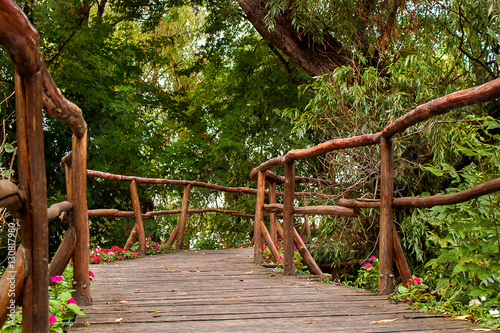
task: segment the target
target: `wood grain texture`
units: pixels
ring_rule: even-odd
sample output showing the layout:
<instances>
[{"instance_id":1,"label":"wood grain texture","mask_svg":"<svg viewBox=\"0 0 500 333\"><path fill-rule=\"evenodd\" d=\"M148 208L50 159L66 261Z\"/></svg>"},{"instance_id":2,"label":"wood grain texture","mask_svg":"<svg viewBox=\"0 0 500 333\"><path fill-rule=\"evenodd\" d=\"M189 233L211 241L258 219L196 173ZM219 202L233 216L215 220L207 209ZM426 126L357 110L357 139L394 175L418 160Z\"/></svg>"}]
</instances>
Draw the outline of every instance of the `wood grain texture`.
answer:
<instances>
[{"instance_id":1,"label":"wood grain texture","mask_svg":"<svg viewBox=\"0 0 500 333\"><path fill-rule=\"evenodd\" d=\"M394 226L393 219L393 205L392 205L394 186L394 171L393 167L394 155L394 147L391 139L382 138L381 143L381 172L380 181L381 185L380 194L380 220L379 243L379 293L382 295L389 295L393 290L393 230Z\"/></svg>"},{"instance_id":2,"label":"wood grain texture","mask_svg":"<svg viewBox=\"0 0 500 333\"><path fill-rule=\"evenodd\" d=\"M81 332L93 333L120 332L336 332L470 332L481 327L466 322L441 315L409 310L406 304L390 304L385 297L351 288L319 282L317 278L305 276L288 277L253 263L253 251L250 247L219 250L179 251L132 260L90 266L96 277L93 286L93 305L82 309L88 316L77 317L75 325L70 329L70 333ZM375 324L371 322L386 319L397 319L391 322Z\"/></svg>"},{"instance_id":3,"label":"wood grain texture","mask_svg":"<svg viewBox=\"0 0 500 333\"><path fill-rule=\"evenodd\" d=\"M179 226L177 234L176 250L178 250L182 249L182 247L184 239L185 228L187 219L187 215L189 204L189 200L191 188L191 184L187 184L184 189L182 205L179 220L178 226Z\"/></svg>"},{"instance_id":4,"label":"wood grain texture","mask_svg":"<svg viewBox=\"0 0 500 333\"><path fill-rule=\"evenodd\" d=\"M130 189L133 209L134 210L135 224L134 229L136 230L138 237L138 255L143 257L146 253L146 239L142 217L141 210L140 202L137 189L136 182L132 181L129 185Z\"/></svg>"}]
</instances>

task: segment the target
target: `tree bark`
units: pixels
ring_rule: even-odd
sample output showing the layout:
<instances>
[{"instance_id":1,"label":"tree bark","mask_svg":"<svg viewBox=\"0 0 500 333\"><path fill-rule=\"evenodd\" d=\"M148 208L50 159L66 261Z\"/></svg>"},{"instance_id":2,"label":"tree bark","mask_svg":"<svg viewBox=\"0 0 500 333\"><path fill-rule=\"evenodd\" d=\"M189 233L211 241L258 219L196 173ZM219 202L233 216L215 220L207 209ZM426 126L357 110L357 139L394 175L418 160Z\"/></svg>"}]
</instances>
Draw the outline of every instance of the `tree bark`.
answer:
<instances>
[{"instance_id":1,"label":"tree bark","mask_svg":"<svg viewBox=\"0 0 500 333\"><path fill-rule=\"evenodd\" d=\"M314 41L313 37L303 32L299 32L291 25L291 15L284 15L275 17L275 29L269 30L265 18L268 13L266 6L268 2L265 0L236 0L246 17L261 35L310 75L315 76L329 73L336 68L346 64L349 57L349 53L338 40L325 31L323 35L323 41L320 43Z\"/></svg>"}]
</instances>

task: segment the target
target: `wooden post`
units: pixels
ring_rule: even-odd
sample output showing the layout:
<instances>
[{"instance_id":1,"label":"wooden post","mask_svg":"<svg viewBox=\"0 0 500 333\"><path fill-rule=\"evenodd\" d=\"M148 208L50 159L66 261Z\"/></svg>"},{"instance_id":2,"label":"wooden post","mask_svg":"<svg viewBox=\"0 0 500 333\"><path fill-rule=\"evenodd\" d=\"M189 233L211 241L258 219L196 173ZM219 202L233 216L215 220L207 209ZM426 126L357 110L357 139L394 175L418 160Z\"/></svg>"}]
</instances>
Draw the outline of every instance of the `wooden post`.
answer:
<instances>
[{"instance_id":1,"label":"wooden post","mask_svg":"<svg viewBox=\"0 0 500 333\"><path fill-rule=\"evenodd\" d=\"M22 294L27 272L26 261L26 255L23 247L19 246L15 254L14 261L9 262L6 269L3 274L2 278L0 280L0 328L2 327L6 320L12 318L12 315L15 315L15 306L17 306ZM13 307L11 302L15 305Z\"/></svg>"},{"instance_id":2,"label":"wooden post","mask_svg":"<svg viewBox=\"0 0 500 333\"><path fill-rule=\"evenodd\" d=\"M179 226L177 235L176 250L180 250L182 247L185 229L188 211L189 202L190 190L191 186L189 183L184 189L183 199L182 204L179 222Z\"/></svg>"},{"instance_id":3,"label":"wooden post","mask_svg":"<svg viewBox=\"0 0 500 333\"><path fill-rule=\"evenodd\" d=\"M263 207L265 199L265 174L259 170L257 178L257 187L256 206L254 222L254 237L253 235L254 243L254 262L258 264L262 264L263 260L262 235L261 226L264 222L263 221Z\"/></svg>"},{"instance_id":4,"label":"wooden post","mask_svg":"<svg viewBox=\"0 0 500 333\"><path fill-rule=\"evenodd\" d=\"M273 241L263 221L261 221L260 226L261 233L266 241L267 243L267 247L269 248L276 263L278 263L279 259L279 254Z\"/></svg>"},{"instance_id":5,"label":"wooden post","mask_svg":"<svg viewBox=\"0 0 500 333\"><path fill-rule=\"evenodd\" d=\"M22 245L25 250L27 270L28 273L24 284L23 299L23 332L35 333L40 332L45 333L49 331L48 316L49 312L48 293L48 230L46 186L45 164L43 140L42 91L42 76L41 71L31 75L21 75L16 71L15 75L16 97L16 115L18 150L18 166L19 188L25 195L25 200L21 213L21 233Z\"/></svg>"},{"instance_id":6,"label":"wooden post","mask_svg":"<svg viewBox=\"0 0 500 333\"><path fill-rule=\"evenodd\" d=\"M294 161L285 163L285 173L284 196L283 221L284 247L284 275L295 275L294 254L294 236L293 232L294 208L295 177L295 165Z\"/></svg>"},{"instance_id":7,"label":"wooden post","mask_svg":"<svg viewBox=\"0 0 500 333\"><path fill-rule=\"evenodd\" d=\"M172 233L167 241L167 245L170 246L174 243L173 242L175 239L177 235L179 227L179 223L178 223L172 232Z\"/></svg>"},{"instance_id":8,"label":"wooden post","mask_svg":"<svg viewBox=\"0 0 500 333\"><path fill-rule=\"evenodd\" d=\"M71 224L66 232L64 237L53 258L49 270L49 278L57 275L61 275L69 262L74 253L74 249L76 240L76 232L74 226Z\"/></svg>"},{"instance_id":9,"label":"wooden post","mask_svg":"<svg viewBox=\"0 0 500 333\"><path fill-rule=\"evenodd\" d=\"M73 288L77 291L73 292L73 296L79 305L90 305L92 301L90 291L89 277L90 249L90 238L87 205L87 178L86 174L87 164L87 134L80 138L73 134L72 145L72 164L71 168L72 174L71 184L72 188L71 197L68 198L73 206L73 222L77 236L76 238L75 247L73 258Z\"/></svg>"},{"instance_id":10,"label":"wooden post","mask_svg":"<svg viewBox=\"0 0 500 333\"><path fill-rule=\"evenodd\" d=\"M278 229L277 227L278 223L277 212L271 212L270 215L270 234L271 238L275 244L278 243L277 231ZM276 203L277 203L276 182L272 181L269 181L269 204Z\"/></svg>"},{"instance_id":11,"label":"wooden post","mask_svg":"<svg viewBox=\"0 0 500 333\"><path fill-rule=\"evenodd\" d=\"M137 224L134 223L134 225L125 244L125 245L123 248L128 251L130 249L134 242L137 235Z\"/></svg>"},{"instance_id":12,"label":"wooden post","mask_svg":"<svg viewBox=\"0 0 500 333\"><path fill-rule=\"evenodd\" d=\"M310 242L311 240L311 231L309 223L309 215L307 214L304 215L304 220L302 229L300 234L301 238L304 234L304 232L307 232L308 241ZM304 195L302 198L304 208L305 207L307 206L307 200Z\"/></svg>"},{"instance_id":13,"label":"wooden post","mask_svg":"<svg viewBox=\"0 0 500 333\"><path fill-rule=\"evenodd\" d=\"M393 159L393 145L392 140L383 137L381 140L381 190L380 213L380 232L379 255L380 259L379 264L379 295L389 295L393 290L393 240L393 194L394 182Z\"/></svg>"},{"instance_id":14,"label":"wooden post","mask_svg":"<svg viewBox=\"0 0 500 333\"><path fill-rule=\"evenodd\" d=\"M411 277L411 272L407 263L401 243L396 229L394 225L393 231L394 247L394 254L397 268L402 280L402 283L405 284L408 282Z\"/></svg>"},{"instance_id":15,"label":"wooden post","mask_svg":"<svg viewBox=\"0 0 500 333\"><path fill-rule=\"evenodd\" d=\"M135 224L134 229L136 230L138 237L139 248L138 249L138 256L146 256L146 244L144 228L139 198L136 184L135 180L130 182L130 189L132 201L132 204L135 216Z\"/></svg>"},{"instance_id":16,"label":"wooden post","mask_svg":"<svg viewBox=\"0 0 500 333\"><path fill-rule=\"evenodd\" d=\"M297 229L293 228L294 240L294 242L308 268L311 273L317 275L321 275L322 273L321 269L315 261L302 240L299 234L296 230ZM278 224L278 233L283 234L282 226Z\"/></svg>"}]
</instances>

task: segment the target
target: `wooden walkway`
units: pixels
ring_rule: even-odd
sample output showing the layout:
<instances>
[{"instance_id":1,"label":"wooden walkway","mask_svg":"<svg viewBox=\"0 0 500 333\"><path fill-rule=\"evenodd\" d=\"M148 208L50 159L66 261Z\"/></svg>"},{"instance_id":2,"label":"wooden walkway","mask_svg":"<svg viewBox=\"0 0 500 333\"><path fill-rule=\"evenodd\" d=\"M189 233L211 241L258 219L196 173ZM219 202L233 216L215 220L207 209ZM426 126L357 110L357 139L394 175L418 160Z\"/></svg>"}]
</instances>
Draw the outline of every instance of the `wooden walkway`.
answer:
<instances>
[{"instance_id":1,"label":"wooden walkway","mask_svg":"<svg viewBox=\"0 0 500 333\"><path fill-rule=\"evenodd\" d=\"M253 264L253 248L200 251L181 251L126 261L90 266L96 277L92 285L93 305L82 309L88 315L78 317L70 332L121 332L264 332L469 332L479 327L466 322L438 315L409 310L405 304L394 305L388 302L387 298L370 293L305 278L276 275L269 269ZM375 323L384 320L392 321Z\"/></svg>"}]
</instances>

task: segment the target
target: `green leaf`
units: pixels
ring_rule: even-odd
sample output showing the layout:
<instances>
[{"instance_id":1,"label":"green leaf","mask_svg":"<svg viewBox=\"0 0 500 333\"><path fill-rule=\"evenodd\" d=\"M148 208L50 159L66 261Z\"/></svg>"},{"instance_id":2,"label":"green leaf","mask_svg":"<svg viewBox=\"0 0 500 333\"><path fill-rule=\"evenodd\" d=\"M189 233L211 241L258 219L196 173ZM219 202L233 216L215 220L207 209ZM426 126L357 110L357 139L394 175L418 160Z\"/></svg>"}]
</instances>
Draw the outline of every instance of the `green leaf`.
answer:
<instances>
[{"instance_id":1,"label":"green leaf","mask_svg":"<svg viewBox=\"0 0 500 333\"><path fill-rule=\"evenodd\" d=\"M454 273L459 273L464 271L464 267L462 265L458 264L454 267L453 272Z\"/></svg>"},{"instance_id":2,"label":"green leaf","mask_svg":"<svg viewBox=\"0 0 500 333\"><path fill-rule=\"evenodd\" d=\"M58 298L62 301L60 302L66 302L72 297L71 293L70 293L66 291L65 291L61 293Z\"/></svg>"},{"instance_id":3,"label":"green leaf","mask_svg":"<svg viewBox=\"0 0 500 333\"><path fill-rule=\"evenodd\" d=\"M81 311L79 306L76 304L70 303L66 305L67 307L67 308L71 309L74 313L81 316L85 316L85 314Z\"/></svg>"},{"instance_id":4,"label":"green leaf","mask_svg":"<svg viewBox=\"0 0 500 333\"><path fill-rule=\"evenodd\" d=\"M14 144L9 144L5 146L5 151L8 153L13 153L15 150Z\"/></svg>"},{"instance_id":5,"label":"green leaf","mask_svg":"<svg viewBox=\"0 0 500 333\"><path fill-rule=\"evenodd\" d=\"M445 173L441 170L430 166L424 166L424 170L425 169L429 171L435 175L437 176L441 176Z\"/></svg>"}]
</instances>

